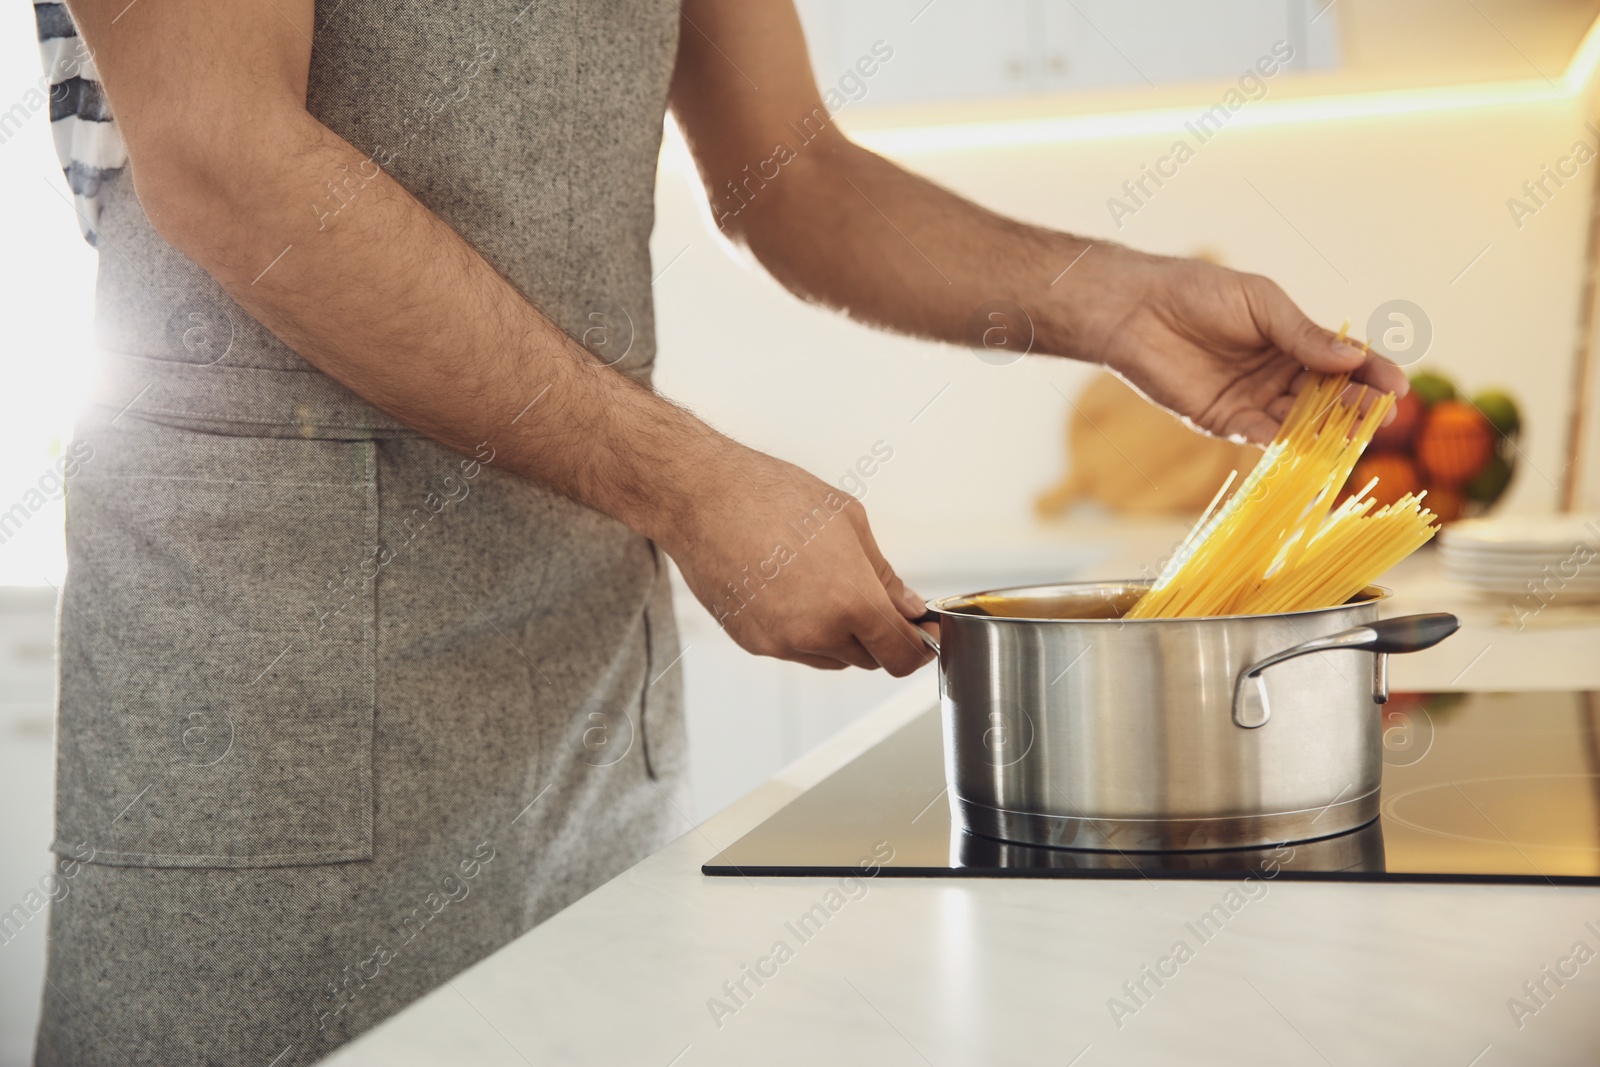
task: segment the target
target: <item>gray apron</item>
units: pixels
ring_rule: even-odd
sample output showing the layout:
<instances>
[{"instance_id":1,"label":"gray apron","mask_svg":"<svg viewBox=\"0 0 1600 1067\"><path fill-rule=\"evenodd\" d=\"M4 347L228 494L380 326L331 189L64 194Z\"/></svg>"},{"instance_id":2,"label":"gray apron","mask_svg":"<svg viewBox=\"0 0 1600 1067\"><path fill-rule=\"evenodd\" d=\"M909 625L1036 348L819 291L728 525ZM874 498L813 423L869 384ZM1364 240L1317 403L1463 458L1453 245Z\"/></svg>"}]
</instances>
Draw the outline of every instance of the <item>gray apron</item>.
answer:
<instances>
[{"instance_id":1,"label":"gray apron","mask_svg":"<svg viewBox=\"0 0 1600 1067\"><path fill-rule=\"evenodd\" d=\"M678 652L662 555L623 525L507 473L490 438L472 456L455 453L393 421L310 366L242 312L203 272L153 233L125 171L103 191L97 319L105 359L94 405L79 424L68 504L68 567L61 616L55 900L39 1064L309 1064L687 830ZM673 0L517 0L424 4L342 0L319 10L310 81L311 111L395 176L563 327L622 372L647 381L654 353L648 242L656 161L678 25ZM308 204L308 213L362 209L358 182L341 179Z\"/></svg>"}]
</instances>

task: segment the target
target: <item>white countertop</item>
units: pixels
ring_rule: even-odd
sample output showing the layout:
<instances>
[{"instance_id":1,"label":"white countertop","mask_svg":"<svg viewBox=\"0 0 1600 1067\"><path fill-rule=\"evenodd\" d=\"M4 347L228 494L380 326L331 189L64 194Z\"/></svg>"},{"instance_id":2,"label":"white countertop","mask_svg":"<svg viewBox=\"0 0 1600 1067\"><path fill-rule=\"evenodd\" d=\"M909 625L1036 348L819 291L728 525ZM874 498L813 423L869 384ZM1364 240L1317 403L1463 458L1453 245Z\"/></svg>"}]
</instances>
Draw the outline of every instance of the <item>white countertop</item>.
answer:
<instances>
[{"instance_id":1,"label":"white countertop","mask_svg":"<svg viewBox=\"0 0 1600 1067\"><path fill-rule=\"evenodd\" d=\"M837 878L705 878L699 866L793 798L931 705L933 680L924 672L896 697L700 827L434 992L326 1061L333 1065L704 1064L1219 1064L1437 1064L1475 1066L1594 1063L1600 1050L1600 954L1586 963L1533 1014L1514 1019L1507 999L1530 1001L1523 987L1583 943L1600 953L1600 890L1541 886L1395 885L1267 882L1204 944L1184 925L1224 900L1229 882L870 878L841 896L828 923L801 943L786 926L840 887ZM1433 653L1394 659L1396 688L1600 688L1600 629L1582 614L1555 615L1521 631L1498 625L1495 606L1468 603L1445 587L1425 557L1395 577L1399 610L1463 609L1464 630ZM1119 1026L1107 1002L1162 958L1183 938L1194 953ZM762 957L783 939L793 952L732 1014L714 1018L708 1002Z\"/></svg>"}]
</instances>

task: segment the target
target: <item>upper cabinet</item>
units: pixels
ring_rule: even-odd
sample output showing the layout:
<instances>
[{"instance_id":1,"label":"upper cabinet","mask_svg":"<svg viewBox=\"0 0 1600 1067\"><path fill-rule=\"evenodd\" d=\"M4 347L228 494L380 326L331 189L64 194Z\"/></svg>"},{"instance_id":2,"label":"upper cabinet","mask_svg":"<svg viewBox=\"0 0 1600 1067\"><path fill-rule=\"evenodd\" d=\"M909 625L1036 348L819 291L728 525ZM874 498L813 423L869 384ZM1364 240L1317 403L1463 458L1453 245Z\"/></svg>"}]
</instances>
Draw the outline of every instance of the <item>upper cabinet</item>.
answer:
<instances>
[{"instance_id":1,"label":"upper cabinet","mask_svg":"<svg viewBox=\"0 0 1600 1067\"><path fill-rule=\"evenodd\" d=\"M837 90L843 99L869 104L902 104L1058 93L1081 89L1233 79L1282 42L1294 50L1288 69L1325 69L1339 65L1338 10L1325 0L797 0L820 86Z\"/></svg>"}]
</instances>

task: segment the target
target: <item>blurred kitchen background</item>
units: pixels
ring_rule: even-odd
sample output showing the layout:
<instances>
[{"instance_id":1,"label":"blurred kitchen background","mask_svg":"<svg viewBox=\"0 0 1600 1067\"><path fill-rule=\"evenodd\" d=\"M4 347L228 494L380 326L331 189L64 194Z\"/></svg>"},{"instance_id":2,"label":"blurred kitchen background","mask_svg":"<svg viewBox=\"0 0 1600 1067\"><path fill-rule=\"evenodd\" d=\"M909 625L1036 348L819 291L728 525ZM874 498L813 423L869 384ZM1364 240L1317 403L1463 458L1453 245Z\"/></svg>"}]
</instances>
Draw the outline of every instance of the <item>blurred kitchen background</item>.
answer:
<instances>
[{"instance_id":1,"label":"blurred kitchen background","mask_svg":"<svg viewBox=\"0 0 1600 1067\"><path fill-rule=\"evenodd\" d=\"M1035 223L1166 253L1203 256L1273 277L1319 321L1377 340L1368 325L1405 300L1409 370L1445 374L1466 394L1497 387L1515 397L1521 425L1499 514L1600 509L1600 375L1577 373L1593 347L1596 164L1585 161L1557 183L1545 175L1580 144L1600 149L1594 94L1599 0L798 0L820 86L835 91L836 119L862 142L984 205ZM1155 564L1190 503L1200 459L1092 367L1001 351L935 345L879 334L794 300L718 237L685 149L668 123L654 236L661 388L724 431L841 485L864 456L893 454L855 482L888 557L925 596L1072 575L1142 536ZM27 102L40 72L30 7L12 4L0 25L0 198L8 214L0 255L5 389L0 390L0 513L37 485L63 447L87 381L94 254L81 240L51 146L48 114ZM687 596L681 608L697 819L713 813L906 683L936 692L929 670L906 682L861 673L823 674L742 655ZM48 869L54 606L64 567L59 500L4 531L0 560L0 913L25 897ZM44 949L43 915L0 929L0 1064L26 1062ZM1259 60L1287 55L1277 72L1252 84L1176 174L1135 200L1126 190L1233 89Z\"/></svg>"}]
</instances>

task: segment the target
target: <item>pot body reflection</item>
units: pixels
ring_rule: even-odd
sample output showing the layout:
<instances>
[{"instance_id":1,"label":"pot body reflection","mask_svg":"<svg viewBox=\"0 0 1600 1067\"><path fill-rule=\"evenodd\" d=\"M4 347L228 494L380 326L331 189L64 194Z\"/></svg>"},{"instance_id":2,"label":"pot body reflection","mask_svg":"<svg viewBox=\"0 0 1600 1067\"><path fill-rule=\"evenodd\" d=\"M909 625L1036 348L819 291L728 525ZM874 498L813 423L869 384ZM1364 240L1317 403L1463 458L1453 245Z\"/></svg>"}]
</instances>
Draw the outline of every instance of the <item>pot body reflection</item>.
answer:
<instances>
[{"instance_id":1,"label":"pot body reflection","mask_svg":"<svg viewBox=\"0 0 1600 1067\"><path fill-rule=\"evenodd\" d=\"M1348 872L1376 873L1385 871L1385 853L1381 822L1376 820L1356 829L1333 837L1252 848L1163 852L1094 850L1046 847L999 840L952 827L951 858L952 867L992 870L1036 871L1061 870L1152 871L1168 877L1173 872L1235 872L1269 879L1282 871Z\"/></svg>"}]
</instances>

